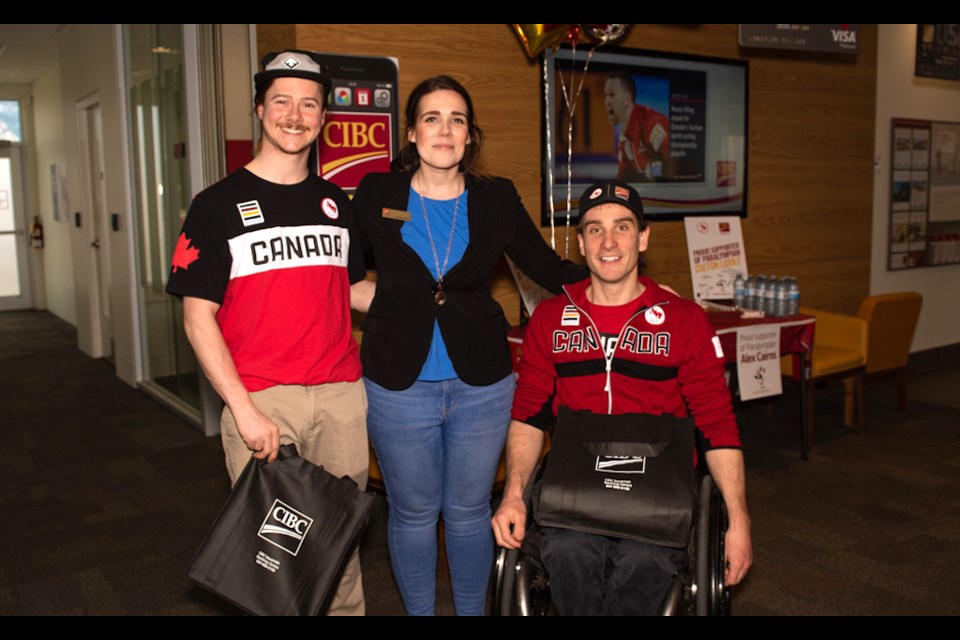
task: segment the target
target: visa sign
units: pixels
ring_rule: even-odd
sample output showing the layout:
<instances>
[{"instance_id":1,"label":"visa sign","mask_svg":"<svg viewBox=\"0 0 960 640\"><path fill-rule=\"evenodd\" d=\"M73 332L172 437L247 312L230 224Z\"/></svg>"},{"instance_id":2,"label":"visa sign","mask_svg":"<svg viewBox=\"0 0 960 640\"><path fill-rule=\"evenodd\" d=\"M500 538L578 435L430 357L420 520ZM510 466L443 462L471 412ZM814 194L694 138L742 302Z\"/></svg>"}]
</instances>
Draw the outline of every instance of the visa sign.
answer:
<instances>
[{"instance_id":1,"label":"visa sign","mask_svg":"<svg viewBox=\"0 0 960 640\"><path fill-rule=\"evenodd\" d=\"M856 32L854 31L843 29L831 29L830 31L833 41L840 44L849 44L856 45L857 41L856 36Z\"/></svg>"},{"instance_id":2,"label":"visa sign","mask_svg":"<svg viewBox=\"0 0 960 640\"><path fill-rule=\"evenodd\" d=\"M345 189L355 189L362 177L371 172L389 172L390 162L394 154L391 121L393 115L386 113L362 113L330 111L317 142L318 147L319 175Z\"/></svg>"}]
</instances>

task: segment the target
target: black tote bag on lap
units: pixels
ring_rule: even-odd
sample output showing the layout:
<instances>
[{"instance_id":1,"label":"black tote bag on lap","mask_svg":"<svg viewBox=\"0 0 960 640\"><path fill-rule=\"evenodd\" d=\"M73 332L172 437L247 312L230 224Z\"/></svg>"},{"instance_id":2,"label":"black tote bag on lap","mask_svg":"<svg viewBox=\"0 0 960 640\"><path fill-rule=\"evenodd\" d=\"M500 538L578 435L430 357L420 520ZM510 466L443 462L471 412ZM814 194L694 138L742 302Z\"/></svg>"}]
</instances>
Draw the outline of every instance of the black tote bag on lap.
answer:
<instances>
[{"instance_id":1,"label":"black tote bag on lap","mask_svg":"<svg viewBox=\"0 0 960 640\"><path fill-rule=\"evenodd\" d=\"M551 441L552 445L542 476L539 497L534 501L537 524L621 538L628 538L682 549L689 541L695 495L694 430L693 419L643 414L601 415L561 407Z\"/></svg>"}]
</instances>

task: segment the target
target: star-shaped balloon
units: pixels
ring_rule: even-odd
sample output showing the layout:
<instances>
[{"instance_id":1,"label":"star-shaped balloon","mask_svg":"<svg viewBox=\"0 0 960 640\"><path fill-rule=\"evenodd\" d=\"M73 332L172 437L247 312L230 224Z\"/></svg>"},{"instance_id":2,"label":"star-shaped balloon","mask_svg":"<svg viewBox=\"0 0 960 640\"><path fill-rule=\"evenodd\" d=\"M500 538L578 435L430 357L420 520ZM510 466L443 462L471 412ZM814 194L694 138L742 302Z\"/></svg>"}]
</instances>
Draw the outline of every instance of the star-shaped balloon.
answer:
<instances>
[{"instance_id":1,"label":"star-shaped balloon","mask_svg":"<svg viewBox=\"0 0 960 640\"><path fill-rule=\"evenodd\" d=\"M597 46L614 42L623 38L631 25L623 24L513 24L512 26L529 57L534 57L547 49L557 49L562 44L576 45L577 43L590 42Z\"/></svg>"}]
</instances>

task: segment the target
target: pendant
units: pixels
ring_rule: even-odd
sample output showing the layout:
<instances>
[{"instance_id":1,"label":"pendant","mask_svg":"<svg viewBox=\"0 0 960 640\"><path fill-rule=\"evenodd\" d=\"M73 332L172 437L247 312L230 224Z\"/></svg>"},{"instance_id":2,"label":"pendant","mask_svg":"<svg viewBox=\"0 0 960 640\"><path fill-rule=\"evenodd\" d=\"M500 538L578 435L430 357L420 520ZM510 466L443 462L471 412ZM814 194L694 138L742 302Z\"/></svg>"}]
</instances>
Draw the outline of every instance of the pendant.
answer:
<instances>
[{"instance_id":1,"label":"pendant","mask_svg":"<svg viewBox=\"0 0 960 640\"><path fill-rule=\"evenodd\" d=\"M447 300L445 292L442 287L442 283L439 282L431 288L431 292L434 294L434 298L435 302L438 306L442 306Z\"/></svg>"}]
</instances>

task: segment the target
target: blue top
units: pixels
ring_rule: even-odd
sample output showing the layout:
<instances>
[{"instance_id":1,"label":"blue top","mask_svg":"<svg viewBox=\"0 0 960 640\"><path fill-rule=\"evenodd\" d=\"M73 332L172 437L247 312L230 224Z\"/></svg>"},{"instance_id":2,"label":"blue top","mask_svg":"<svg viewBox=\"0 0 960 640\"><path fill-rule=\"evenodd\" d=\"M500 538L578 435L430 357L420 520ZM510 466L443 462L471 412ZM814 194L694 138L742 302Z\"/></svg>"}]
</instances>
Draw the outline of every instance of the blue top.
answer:
<instances>
[{"instance_id":1,"label":"blue top","mask_svg":"<svg viewBox=\"0 0 960 640\"><path fill-rule=\"evenodd\" d=\"M411 215L409 221L405 221L401 229L401 235L405 243L415 251L436 280L439 276L436 265L442 270L449 241L450 245L449 259L444 273L448 273L461 259L469 242L469 230L467 210L467 190L460 195L452 242L450 234L456 199L439 201L423 197L437 258L435 264L433 251L427 231L420 196L411 186L407 207ZM417 380L436 381L458 378L457 374L449 357L437 322L435 322L430 348Z\"/></svg>"}]
</instances>

